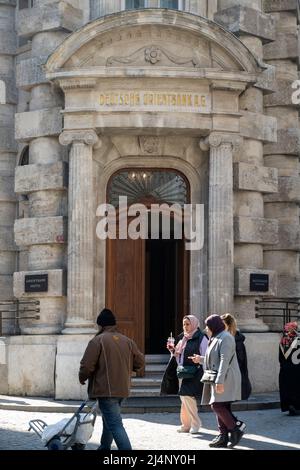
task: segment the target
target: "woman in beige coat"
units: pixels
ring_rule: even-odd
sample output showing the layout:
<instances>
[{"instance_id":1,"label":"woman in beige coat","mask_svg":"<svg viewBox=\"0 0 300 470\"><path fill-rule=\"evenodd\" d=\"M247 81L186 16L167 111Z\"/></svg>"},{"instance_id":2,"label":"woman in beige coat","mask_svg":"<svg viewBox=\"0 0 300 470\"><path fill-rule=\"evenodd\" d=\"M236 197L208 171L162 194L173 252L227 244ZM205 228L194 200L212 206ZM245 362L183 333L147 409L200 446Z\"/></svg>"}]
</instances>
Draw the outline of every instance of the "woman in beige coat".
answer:
<instances>
[{"instance_id":1,"label":"woman in beige coat","mask_svg":"<svg viewBox=\"0 0 300 470\"><path fill-rule=\"evenodd\" d=\"M233 447L239 443L243 433L236 425L236 423L230 411L230 406L232 402L241 400L241 376L236 356L235 343L233 336L229 333L225 331L225 325L219 315L212 315L206 319L206 331L210 339L205 357L196 356L192 359L195 363L200 362L204 364L204 370L213 370L217 372L216 380L214 384L205 384L203 389L202 402L203 406L209 404L216 415L220 434L210 443L210 447L227 447L230 440L230 446Z\"/></svg>"}]
</instances>

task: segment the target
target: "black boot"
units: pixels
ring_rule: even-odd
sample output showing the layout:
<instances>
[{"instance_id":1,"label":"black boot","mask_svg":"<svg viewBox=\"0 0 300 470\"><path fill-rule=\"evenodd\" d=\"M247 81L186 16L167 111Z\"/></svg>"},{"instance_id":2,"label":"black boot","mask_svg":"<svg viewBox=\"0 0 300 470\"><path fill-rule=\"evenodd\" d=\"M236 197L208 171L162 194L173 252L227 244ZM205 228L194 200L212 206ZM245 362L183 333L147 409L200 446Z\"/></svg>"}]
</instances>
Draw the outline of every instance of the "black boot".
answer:
<instances>
[{"instance_id":1,"label":"black boot","mask_svg":"<svg viewBox=\"0 0 300 470\"><path fill-rule=\"evenodd\" d=\"M233 448L235 446L239 443L244 433L243 432L240 428L236 426L230 433L230 443L229 447Z\"/></svg>"},{"instance_id":2,"label":"black boot","mask_svg":"<svg viewBox=\"0 0 300 470\"><path fill-rule=\"evenodd\" d=\"M229 441L228 434L221 434L214 438L212 442L209 443L209 447L216 448L226 448Z\"/></svg>"},{"instance_id":3,"label":"black boot","mask_svg":"<svg viewBox=\"0 0 300 470\"><path fill-rule=\"evenodd\" d=\"M300 414L300 410L298 410L293 406L289 406L289 416L299 416Z\"/></svg>"}]
</instances>

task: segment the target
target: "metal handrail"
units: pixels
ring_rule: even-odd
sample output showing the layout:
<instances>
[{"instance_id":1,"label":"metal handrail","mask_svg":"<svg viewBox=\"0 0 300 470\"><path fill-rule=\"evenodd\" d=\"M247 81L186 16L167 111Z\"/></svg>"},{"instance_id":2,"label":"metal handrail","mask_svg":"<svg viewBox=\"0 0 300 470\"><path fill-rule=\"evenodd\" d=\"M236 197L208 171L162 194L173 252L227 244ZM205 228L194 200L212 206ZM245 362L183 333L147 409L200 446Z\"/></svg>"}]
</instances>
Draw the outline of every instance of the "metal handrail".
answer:
<instances>
[{"instance_id":1,"label":"metal handrail","mask_svg":"<svg viewBox=\"0 0 300 470\"><path fill-rule=\"evenodd\" d=\"M39 304L40 306L40 301L34 299L30 300L8 299L10 300L6 300L0 301L0 336L4 335L3 334L3 321L14 321L14 334L16 335L20 334L19 320L36 319L36 320L40 319L40 315L37 315L40 311ZM27 314L31 313L35 313L36 315L32 315L20 316L21 313L25 313ZM10 306L15 307L14 309L6 309ZM13 314L8 316L4 316L3 314ZM29 308L33 306L37 306L34 308ZM20 309L20 305L24 307Z\"/></svg>"},{"instance_id":2,"label":"metal handrail","mask_svg":"<svg viewBox=\"0 0 300 470\"><path fill-rule=\"evenodd\" d=\"M276 314L256 313L256 318L264 317L273 318L282 318L283 322L283 327L293 319L300 320L300 299L281 299L263 298L255 301L256 306L255 308L256 312L275 311L283 312L280 314ZM271 304L269 303L276 304L280 304L285 306L279 307L265 307L264 304Z\"/></svg>"}]
</instances>

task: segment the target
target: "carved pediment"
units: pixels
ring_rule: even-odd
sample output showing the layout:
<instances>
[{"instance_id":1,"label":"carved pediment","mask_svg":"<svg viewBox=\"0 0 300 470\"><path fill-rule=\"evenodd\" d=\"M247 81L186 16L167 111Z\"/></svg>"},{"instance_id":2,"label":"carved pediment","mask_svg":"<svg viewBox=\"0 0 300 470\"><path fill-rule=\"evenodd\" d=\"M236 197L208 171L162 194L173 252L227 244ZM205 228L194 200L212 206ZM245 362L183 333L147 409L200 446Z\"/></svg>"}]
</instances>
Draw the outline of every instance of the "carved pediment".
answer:
<instances>
[{"instance_id":1,"label":"carved pediment","mask_svg":"<svg viewBox=\"0 0 300 470\"><path fill-rule=\"evenodd\" d=\"M183 34L177 31L159 27L155 28L143 27L145 28L131 28L130 31L124 31L120 33L106 35L100 39L97 39L88 45L80 49L72 59L66 63L66 67L83 67L104 66L109 67L132 66L144 67L159 66L176 67L180 66L187 67L197 67L206 68L212 66L212 62L209 51L210 51L209 42L195 37L190 34Z\"/></svg>"},{"instance_id":2,"label":"carved pediment","mask_svg":"<svg viewBox=\"0 0 300 470\"><path fill-rule=\"evenodd\" d=\"M145 26L119 32L107 34L96 39L80 49L66 64L64 68L110 67L157 67L212 68L223 70L240 70L238 64L230 58L227 52L205 40L190 33L184 33L175 29L171 30L167 27L150 27Z\"/></svg>"},{"instance_id":3,"label":"carved pediment","mask_svg":"<svg viewBox=\"0 0 300 470\"><path fill-rule=\"evenodd\" d=\"M101 18L87 25L80 30L70 35L49 58L46 68L50 78L55 77L57 71L68 71L68 77L73 69L77 75L80 69L93 73L91 69L102 68L106 70L110 68L123 69L129 68L146 69L164 68L203 69L224 70L234 72L245 72L254 75L262 71L253 54L233 35L226 31L217 24L201 17L178 11L150 10L138 11L127 11ZM104 73L100 69L97 73Z\"/></svg>"}]
</instances>

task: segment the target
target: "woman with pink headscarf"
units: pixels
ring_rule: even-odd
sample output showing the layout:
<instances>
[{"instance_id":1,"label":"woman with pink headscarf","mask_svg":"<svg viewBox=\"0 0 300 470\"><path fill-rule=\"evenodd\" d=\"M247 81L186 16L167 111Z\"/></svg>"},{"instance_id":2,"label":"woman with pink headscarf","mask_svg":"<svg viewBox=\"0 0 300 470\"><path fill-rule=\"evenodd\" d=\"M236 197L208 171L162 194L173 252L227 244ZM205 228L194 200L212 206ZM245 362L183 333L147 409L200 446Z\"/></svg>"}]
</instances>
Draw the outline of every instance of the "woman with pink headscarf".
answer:
<instances>
[{"instance_id":1,"label":"woman with pink headscarf","mask_svg":"<svg viewBox=\"0 0 300 470\"><path fill-rule=\"evenodd\" d=\"M177 343L174 347L169 345L167 347L171 353L172 357L163 379L161 391L162 394L171 394L178 393L181 400L181 413L180 411L181 426L177 432L196 434L200 431L201 421L198 414L197 398L201 398L202 394L203 385L200 381L203 373L202 365L197 365L195 376L188 378L183 378L178 380L175 373L177 365L188 366L195 366L192 357L198 355L204 356L208 345L208 339L201 331L199 327L199 320L193 315L188 315L183 318L183 331L177 339Z\"/></svg>"},{"instance_id":2,"label":"woman with pink headscarf","mask_svg":"<svg viewBox=\"0 0 300 470\"><path fill-rule=\"evenodd\" d=\"M300 336L298 332L298 326L297 322L290 322L285 325L279 348L279 358L280 366L279 383L280 393L281 409L283 412L288 411L291 416L300 415Z\"/></svg>"}]
</instances>

